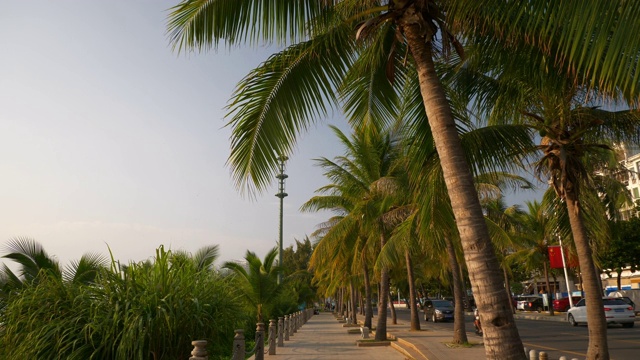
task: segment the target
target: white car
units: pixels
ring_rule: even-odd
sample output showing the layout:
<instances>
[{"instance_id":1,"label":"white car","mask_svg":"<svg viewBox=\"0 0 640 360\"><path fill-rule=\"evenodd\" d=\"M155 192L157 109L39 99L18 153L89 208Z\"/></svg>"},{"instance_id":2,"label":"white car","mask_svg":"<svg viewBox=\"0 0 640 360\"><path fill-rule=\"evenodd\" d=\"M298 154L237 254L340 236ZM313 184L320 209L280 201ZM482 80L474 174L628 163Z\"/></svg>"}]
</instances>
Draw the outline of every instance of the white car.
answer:
<instances>
[{"instance_id":1,"label":"white car","mask_svg":"<svg viewBox=\"0 0 640 360\"><path fill-rule=\"evenodd\" d=\"M633 309L629 304L618 298L605 297L603 298L605 317L608 324L615 323L620 324L624 327L630 328L634 326L635 317L635 313ZM587 312L585 299L581 299L576 305L567 311L567 320L571 325L576 326L579 324L587 324Z\"/></svg>"}]
</instances>

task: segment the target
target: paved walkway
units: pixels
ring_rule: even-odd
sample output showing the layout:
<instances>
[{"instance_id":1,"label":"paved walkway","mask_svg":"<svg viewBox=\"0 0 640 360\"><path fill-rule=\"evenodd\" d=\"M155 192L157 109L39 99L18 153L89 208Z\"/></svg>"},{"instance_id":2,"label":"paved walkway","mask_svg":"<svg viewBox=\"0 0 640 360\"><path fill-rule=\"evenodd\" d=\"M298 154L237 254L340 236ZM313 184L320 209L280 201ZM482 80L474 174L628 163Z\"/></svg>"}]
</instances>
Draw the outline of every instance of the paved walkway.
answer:
<instances>
[{"instance_id":1,"label":"paved walkway","mask_svg":"<svg viewBox=\"0 0 640 360\"><path fill-rule=\"evenodd\" d=\"M387 333L398 339L394 342L391 345L400 352L407 352L406 358L425 360L480 360L486 358L484 348L481 337L472 332L467 332L467 336L471 346L464 347L451 345L452 335L451 331L441 331L432 329L424 329L429 327L421 323L423 330L419 331L410 331L410 324L399 321L397 325L387 324Z\"/></svg>"},{"instance_id":2,"label":"paved walkway","mask_svg":"<svg viewBox=\"0 0 640 360\"><path fill-rule=\"evenodd\" d=\"M348 334L346 328L342 326L330 312L324 312L314 316L295 333L289 340L284 342L284 347L278 347L275 355L265 355L265 359L287 359L299 359L303 360L322 359L354 360L358 359L375 360L385 360L406 359L401 353L388 346L366 347L356 347L356 341L361 336L357 334Z\"/></svg>"},{"instance_id":3,"label":"paved walkway","mask_svg":"<svg viewBox=\"0 0 640 360\"><path fill-rule=\"evenodd\" d=\"M339 323L333 314L329 312L324 312L315 315L292 336L289 341L285 341L284 347L278 347L275 355L265 355L266 359L280 360L299 359L305 360L322 359L355 360L359 359L374 360L412 359L421 360L480 360L485 359L485 351L481 337L472 332L466 333L472 346L468 347L455 347L450 344L452 337L452 332L429 329L415 332L410 330L410 323L400 323L396 325L388 324L387 333L397 339L389 346L367 347L356 347L356 340L360 339L360 334L348 334L348 328ZM516 317L539 320L558 321L566 321L563 316L551 317L545 314L530 313L528 314L517 314ZM377 320L374 316L373 323Z\"/></svg>"}]
</instances>

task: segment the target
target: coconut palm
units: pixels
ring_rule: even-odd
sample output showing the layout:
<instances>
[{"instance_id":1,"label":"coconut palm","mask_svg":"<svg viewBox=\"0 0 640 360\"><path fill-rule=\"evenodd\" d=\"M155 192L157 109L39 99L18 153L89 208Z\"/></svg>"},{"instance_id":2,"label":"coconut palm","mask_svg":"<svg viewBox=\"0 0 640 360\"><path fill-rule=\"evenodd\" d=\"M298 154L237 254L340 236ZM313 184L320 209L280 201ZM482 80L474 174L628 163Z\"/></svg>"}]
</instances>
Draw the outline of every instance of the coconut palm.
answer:
<instances>
[{"instance_id":1,"label":"coconut palm","mask_svg":"<svg viewBox=\"0 0 640 360\"><path fill-rule=\"evenodd\" d=\"M275 247L265 255L264 260L260 260L255 253L248 250L244 258L246 262L246 267L238 263L232 262L225 262L223 268L229 269L235 274L241 297L249 306L256 311L258 322L263 322L265 317L272 315L272 311L280 294L283 289L283 285L278 283L277 279L280 267L275 264L275 259L277 255L277 250Z\"/></svg>"},{"instance_id":2,"label":"coconut palm","mask_svg":"<svg viewBox=\"0 0 640 360\"><path fill-rule=\"evenodd\" d=\"M367 127L355 132L351 140L343 132L334 127L334 131L347 150L347 154L334 161L321 158L320 163L326 170L325 174L333 183L322 188L318 192L326 194L312 198L300 208L304 211L316 211L322 209L330 209L337 210L341 217L326 232L318 244L312 258L314 264L336 258L336 251L342 248L341 254L347 255L342 258L345 264L355 264L355 269L344 268L350 272L359 272L361 261L366 262L363 258L367 247L377 247L376 240L380 241L380 247L384 246L390 233L388 226L382 217L391 207L393 203L385 190L393 175L397 149L395 149L392 135ZM380 299L378 309L378 321L376 335L376 340L386 340L386 321L387 295L389 291L388 267L382 266L380 270ZM368 274L368 268L363 273Z\"/></svg>"},{"instance_id":3,"label":"coconut palm","mask_svg":"<svg viewBox=\"0 0 640 360\"><path fill-rule=\"evenodd\" d=\"M99 271L108 265L106 258L98 254L85 254L78 260L73 261L62 270L56 259L48 254L41 244L32 238L24 237L17 237L9 240L5 247L8 252L3 258L11 259L19 265L17 275L5 264L0 271L0 297L6 297L11 291L17 291L24 286L40 282L43 276L52 277L70 282L87 284L93 282Z\"/></svg>"},{"instance_id":4,"label":"coconut palm","mask_svg":"<svg viewBox=\"0 0 640 360\"><path fill-rule=\"evenodd\" d=\"M548 247L556 242L555 230L551 225L549 220L550 216L546 211L546 207L537 200L532 202L526 202L527 211L519 216L523 230L520 235L521 247L517 249L507 256L507 263L512 263L516 262L524 265L525 269L529 270L530 272L537 271L542 267L544 277L549 294L552 294L549 279L549 266L550 262L549 257ZM549 305L549 311L550 315L554 315L553 306ZM549 297L549 304L554 297Z\"/></svg>"},{"instance_id":5,"label":"coconut palm","mask_svg":"<svg viewBox=\"0 0 640 360\"><path fill-rule=\"evenodd\" d=\"M514 60L513 64L490 63L481 59L469 62L469 69L480 63L481 72L488 73L494 70L490 75L476 78L483 86L474 85L479 112L488 114L492 122L513 121L525 124L538 132L541 139L538 148L541 154L535 168L538 177L548 181L556 196L561 202L553 213L559 214L565 208L581 267L590 317L588 358L609 358L599 278L590 243L598 238L591 235L585 217L597 214L602 218L592 224L603 223L605 210L600 203L593 178L594 170L616 167L613 143L636 142L640 139L640 113L634 110L608 111L596 105L599 99L607 98L613 101L620 97L620 93L612 94L603 89L590 90L575 77L562 76L555 72L533 74L535 65L530 59L544 56L531 51L508 52L503 49L493 49L498 57L508 57ZM597 207L597 212L586 211L588 207ZM607 236L605 230L598 232Z\"/></svg>"},{"instance_id":6,"label":"coconut palm","mask_svg":"<svg viewBox=\"0 0 640 360\"><path fill-rule=\"evenodd\" d=\"M340 88L351 65L369 55L364 61L377 66L377 73L387 73L389 78L401 78L406 64L416 69L420 83L420 92L444 171L445 182L457 222L474 292L485 316L487 357L505 359L523 357L523 350L511 313L506 306L508 299L499 288L499 269L474 186L473 178L461 147L449 103L434 64L434 58L455 51L462 54L461 42L478 33L504 46L531 45L552 56L560 72L582 74L577 80L588 86L635 96L638 90L637 55L640 41L628 39L628 34L637 33L640 27L637 15L640 4L623 0L615 2L592 0L579 4L563 2L532 1L525 7L519 3L491 0L482 2L422 0L392 0L387 2L354 0L310 2L284 0L260 1L225 1L185 0L171 10L168 33L177 49L205 49L218 46L222 40L229 47L245 42L275 41L294 44L273 56L246 78L239 86L231 105L232 149L229 161L239 188L252 183L257 190L263 190L277 172L277 156L292 151L298 131L306 130L315 117L326 113L328 101L337 100L336 89ZM374 94L372 103L385 101ZM547 67L550 60L546 58L538 64ZM592 81L589 74L597 74L599 78Z\"/></svg>"}]
</instances>

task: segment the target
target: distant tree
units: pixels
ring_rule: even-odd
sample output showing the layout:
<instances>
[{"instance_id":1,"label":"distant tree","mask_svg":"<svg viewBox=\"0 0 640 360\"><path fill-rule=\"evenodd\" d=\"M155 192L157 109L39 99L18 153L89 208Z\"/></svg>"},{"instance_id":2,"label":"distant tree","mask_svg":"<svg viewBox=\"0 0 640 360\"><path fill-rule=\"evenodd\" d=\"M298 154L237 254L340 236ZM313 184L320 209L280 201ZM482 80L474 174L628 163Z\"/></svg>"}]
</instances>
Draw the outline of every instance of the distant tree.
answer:
<instances>
[{"instance_id":1,"label":"distant tree","mask_svg":"<svg viewBox=\"0 0 640 360\"><path fill-rule=\"evenodd\" d=\"M632 272L640 269L640 218L633 218L627 221L621 221L616 224L617 233L612 238L612 240L600 258L602 268L609 276L614 272L617 276L617 286L619 291L621 288L621 275L623 270L629 268Z\"/></svg>"},{"instance_id":2,"label":"distant tree","mask_svg":"<svg viewBox=\"0 0 640 360\"><path fill-rule=\"evenodd\" d=\"M290 275L296 272L308 270L310 258L313 252L313 246L309 238L307 236L301 241L295 239L295 250L293 244L283 250L283 270L285 275Z\"/></svg>"},{"instance_id":3,"label":"distant tree","mask_svg":"<svg viewBox=\"0 0 640 360\"><path fill-rule=\"evenodd\" d=\"M289 290L295 296L297 305L312 302L316 297L316 292L317 288L312 284L313 275L309 270L309 264L313 250L313 246L309 238L305 237L303 241L295 240L296 249L292 245L283 250L283 272L288 279L286 285Z\"/></svg>"}]
</instances>

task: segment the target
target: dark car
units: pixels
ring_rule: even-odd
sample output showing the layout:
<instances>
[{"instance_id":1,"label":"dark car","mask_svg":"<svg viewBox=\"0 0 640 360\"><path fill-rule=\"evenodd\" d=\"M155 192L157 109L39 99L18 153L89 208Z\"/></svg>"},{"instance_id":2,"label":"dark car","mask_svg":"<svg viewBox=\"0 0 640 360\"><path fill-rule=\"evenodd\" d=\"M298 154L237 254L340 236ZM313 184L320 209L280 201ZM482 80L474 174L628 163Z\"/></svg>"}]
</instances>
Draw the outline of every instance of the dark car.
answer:
<instances>
[{"instance_id":1,"label":"dark car","mask_svg":"<svg viewBox=\"0 0 640 360\"><path fill-rule=\"evenodd\" d=\"M430 320L434 322L443 321L454 320L454 306L452 302L447 300L426 300L423 308L426 322Z\"/></svg>"},{"instance_id":2,"label":"dark car","mask_svg":"<svg viewBox=\"0 0 640 360\"><path fill-rule=\"evenodd\" d=\"M536 311L539 313L543 311L544 307L543 298L539 297L538 298L532 299L525 303L524 306L524 310L529 311Z\"/></svg>"}]
</instances>

